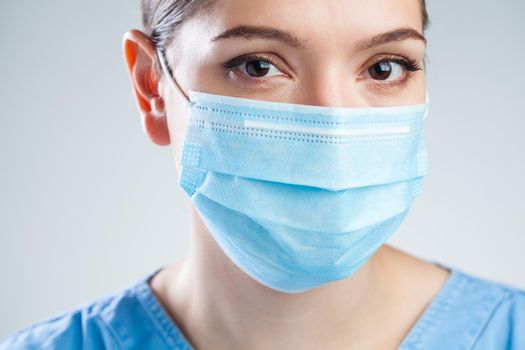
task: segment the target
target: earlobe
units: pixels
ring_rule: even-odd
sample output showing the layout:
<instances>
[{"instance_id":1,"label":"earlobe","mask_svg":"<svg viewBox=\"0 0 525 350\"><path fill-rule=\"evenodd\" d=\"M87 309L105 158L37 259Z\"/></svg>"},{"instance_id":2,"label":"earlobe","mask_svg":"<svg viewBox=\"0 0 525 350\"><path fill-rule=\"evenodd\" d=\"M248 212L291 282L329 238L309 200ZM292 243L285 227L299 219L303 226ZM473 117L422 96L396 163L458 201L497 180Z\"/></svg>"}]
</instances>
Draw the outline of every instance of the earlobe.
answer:
<instances>
[{"instance_id":1,"label":"earlobe","mask_svg":"<svg viewBox=\"0 0 525 350\"><path fill-rule=\"evenodd\" d=\"M124 36L123 41L123 46L124 56L130 76L132 85L141 117L144 130L153 142L159 145L166 145L170 144L170 138L166 115L162 98L159 95L157 86L160 78L155 66L156 56L155 46L145 34L138 30L129 30Z\"/></svg>"}]
</instances>

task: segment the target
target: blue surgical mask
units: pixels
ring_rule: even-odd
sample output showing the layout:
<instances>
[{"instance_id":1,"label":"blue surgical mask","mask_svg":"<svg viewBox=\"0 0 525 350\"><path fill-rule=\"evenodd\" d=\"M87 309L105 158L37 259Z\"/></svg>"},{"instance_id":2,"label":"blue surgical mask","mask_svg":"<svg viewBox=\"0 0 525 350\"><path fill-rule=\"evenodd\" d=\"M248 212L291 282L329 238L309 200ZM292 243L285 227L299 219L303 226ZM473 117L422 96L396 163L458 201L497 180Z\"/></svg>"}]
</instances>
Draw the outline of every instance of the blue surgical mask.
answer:
<instances>
[{"instance_id":1,"label":"blue surgical mask","mask_svg":"<svg viewBox=\"0 0 525 350\"><path fill-rule=\"evenodd\" d=\"M428 109L428 91L426 103L406 106L359 108L318 106L267 101L219 95L190 90L188 98L169 73L161 52L159 58L166 77L177 93L187 101L189 114L182 155L179 182L199 213L210 233L227 256L244 272L267 287L286 293L301 292L349 277L365 263L373 254L399 227L405 218L415 197L422 192L423 179L427 172L427 155L423 125Z\"/></svg>"}]
</instances>

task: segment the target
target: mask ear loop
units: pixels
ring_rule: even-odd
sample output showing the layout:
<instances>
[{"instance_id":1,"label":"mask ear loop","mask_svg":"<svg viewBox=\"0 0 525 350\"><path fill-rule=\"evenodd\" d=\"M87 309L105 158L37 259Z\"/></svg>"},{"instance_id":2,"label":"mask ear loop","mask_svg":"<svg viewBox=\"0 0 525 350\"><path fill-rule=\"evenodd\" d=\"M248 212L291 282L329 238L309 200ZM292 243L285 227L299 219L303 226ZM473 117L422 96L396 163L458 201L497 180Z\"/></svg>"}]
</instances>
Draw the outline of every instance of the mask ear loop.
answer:
<instances>
[{"instance_id":1,"label":"mask ear loop","mask_svg":"<svg viewBox=\"0 0 525 350\"><path fill-rule=\"evenodd\" d=\"M187 96L182 89L175 80L173 76L170 72L170 70L164 58L164 54L161 50L157 49L156 51L159 62L163 73L171 86L175 91L178 96L188 105L192 104ZM177 169L178 178L181 179L182 173L182 159L178 160L177 158L176 162L179 163L178 170Z\"/></svg>"},{"instance_id":2,"label":"mask ear loop","mask_svg":"<svg viewBox=\"0 0 525 350\"><path fill-rule=\"evenodd\" d=\"M169 83L175 91L186 103L190 103L190 99L189 98L175 80L169 69L165 60L163 52L159 49L156 50L156 51L159 62L162 70Z\"/></svg>"}]
</instances>

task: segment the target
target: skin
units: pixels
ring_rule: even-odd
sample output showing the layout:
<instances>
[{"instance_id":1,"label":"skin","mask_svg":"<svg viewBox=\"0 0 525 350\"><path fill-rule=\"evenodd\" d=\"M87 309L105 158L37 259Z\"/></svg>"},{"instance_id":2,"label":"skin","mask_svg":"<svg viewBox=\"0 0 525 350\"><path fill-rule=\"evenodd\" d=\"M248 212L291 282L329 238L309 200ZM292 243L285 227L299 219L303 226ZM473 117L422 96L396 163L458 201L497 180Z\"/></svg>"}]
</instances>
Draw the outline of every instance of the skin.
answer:
<instances>
[{"instance_id":1,"label":"skin","mask_svg":"<svg viewBox=\"0 0 525 350\"><path fill-rule=\"evenodd\" d=\"M328 2L313 0L229 0L215 2L213 6L186 21L175 39L167 49L167 59L177 82L184 92L194 90L255 99L336 107L371 107L425 103L425 70L415 71L405 83L389 84L366 75L367 69L384 56L409 57L422 64L425 52L425 42L414 39L401 40L366 50L358 50L355 44L374 35L401 27L412 28L422 34L419 0L335 0ZM443 285L449 275L446 270L385 244L351 277L298 294L286 294L267 288L244 273L219 248L191 203L187 200L191 215L191 244L188 256L166 267L152 279L151 289L195 349L396 349ZM137 30L131 30L124 35L124 53L144 130L153 143L170 146L176 158L178 171L185 132L187 113L186 103L169 85L155 63L155 47L147 36ZM298 49L276 40L239 37L210 42L211 38L237 25L265 25L289 31L308 43L308 48ZM241 66L233 72L227 72L222 63L244 54L263 54L274 62L266 78L251 77ZM403 80L404 70L397 80Z\"/></svg>"}]
</instances>

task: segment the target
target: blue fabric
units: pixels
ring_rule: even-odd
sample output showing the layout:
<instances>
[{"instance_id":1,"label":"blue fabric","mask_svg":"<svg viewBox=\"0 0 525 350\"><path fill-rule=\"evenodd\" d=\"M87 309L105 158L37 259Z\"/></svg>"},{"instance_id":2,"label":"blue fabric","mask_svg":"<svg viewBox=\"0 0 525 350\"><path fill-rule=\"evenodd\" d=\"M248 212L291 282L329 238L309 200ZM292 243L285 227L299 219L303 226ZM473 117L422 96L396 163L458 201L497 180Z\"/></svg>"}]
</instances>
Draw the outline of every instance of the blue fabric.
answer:
<instances>
[{"instance_id":1,"label":"blue fabric","mask_svg":"<svg viewBox=\"0 0 525 350\"><path fill-rule=\"evenodd\" d=\"M174 324L149 287L148 281L159 269L136 282L108 296L75 308L29 326L20 330L0 342L0 350L25 349L151 349L159 350L168 349L192 349L178 327ZM401 344L399 350L425 349L438 350L491 349L521 350L525 349L525 291L515 287L480 278L451 267L439 265L451 269L451 275L432 302Z\"/></svg>"}]
</instances>

